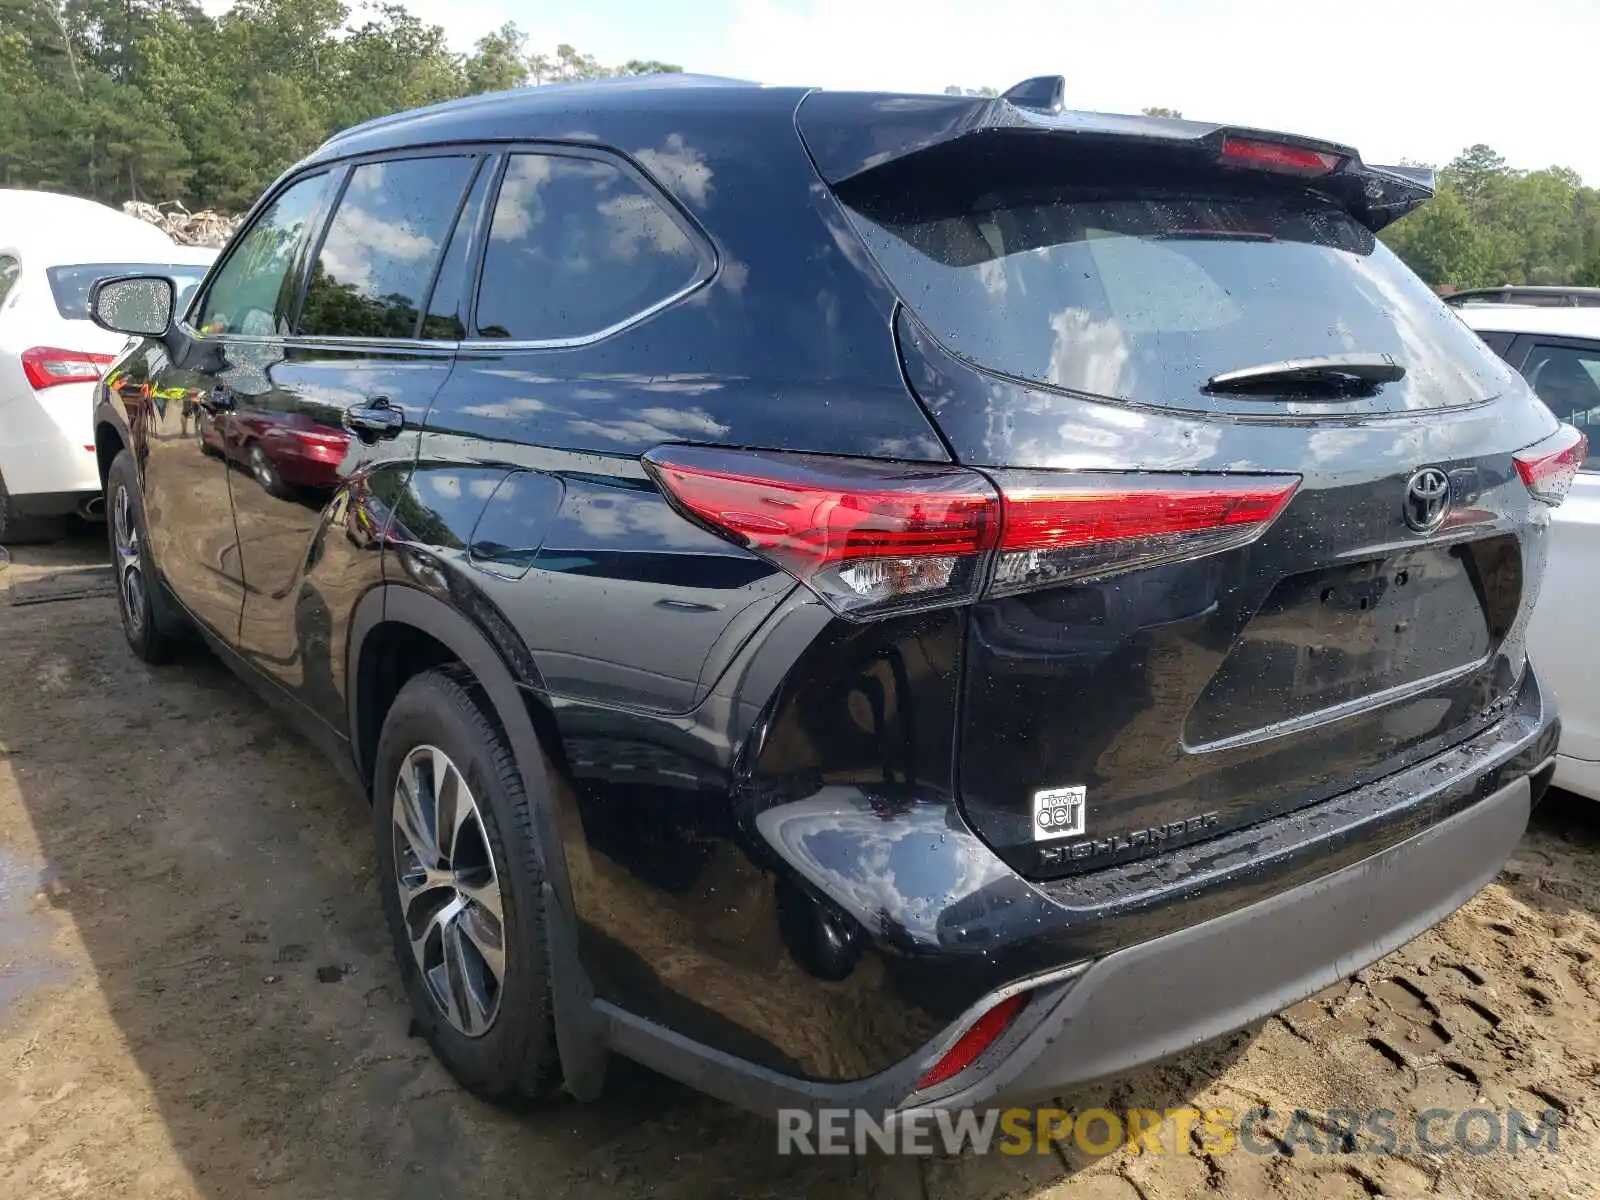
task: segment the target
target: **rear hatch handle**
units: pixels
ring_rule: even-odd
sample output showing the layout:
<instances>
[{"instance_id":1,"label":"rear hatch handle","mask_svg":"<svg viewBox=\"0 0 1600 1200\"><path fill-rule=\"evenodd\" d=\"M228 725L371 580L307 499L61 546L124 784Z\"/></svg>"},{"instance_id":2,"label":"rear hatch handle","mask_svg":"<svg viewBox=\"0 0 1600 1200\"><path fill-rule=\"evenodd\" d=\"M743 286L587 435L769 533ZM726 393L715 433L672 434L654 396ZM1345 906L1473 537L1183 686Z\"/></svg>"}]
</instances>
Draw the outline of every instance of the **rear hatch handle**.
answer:
<instances>
[{"instance_id":1,"label":"rear hatch handle","mask_svg":"<svg viewBox=\"0 0 1600 1200\"><path fill-rule=\"evenodd\" d=\"M1280 360L1218 373L1206 380L1205 391L1217 393L1263 394L1280 395L1286 391L1307 391L1342 395L1369 392L1380 385L1400 381L1406 374L1406 368L1388 355L1379 353L1346 353Z\"/></svg>"}]
</instances>

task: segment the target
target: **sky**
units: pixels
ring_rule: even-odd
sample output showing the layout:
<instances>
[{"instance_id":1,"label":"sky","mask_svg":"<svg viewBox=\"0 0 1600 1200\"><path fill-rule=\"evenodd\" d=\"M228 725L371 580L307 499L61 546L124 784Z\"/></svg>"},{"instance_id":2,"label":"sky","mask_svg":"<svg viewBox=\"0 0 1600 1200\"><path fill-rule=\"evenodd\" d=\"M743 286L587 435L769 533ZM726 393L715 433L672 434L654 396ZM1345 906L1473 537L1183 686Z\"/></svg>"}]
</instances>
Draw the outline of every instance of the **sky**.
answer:
<instances>
[{"instance_id":1,"label":"sky","mask_svg":"<svg viewBox=\"0 0 1600 1200\"><path fill-rule=\"evenodd\" d=\"M704 73L840 89L939 91L946 85L1006 87L1030 75L1063 74L1070 107L1126 113L1154 104L1180 110L1186 117L1294 131L1354 145L1368 162L1419 161L1442 165L1470 143L1487 142L1520 169L1567 165L1600 186L1600 139L1592 124L1600 40L1600 0L1029 0L451 0L403 0L418 16L443 26L455 48L466 50L485 32L511 20L530 34L530 50L550 50L563 41L607 64L650 57Z\"/></svg>"}]
</instances>

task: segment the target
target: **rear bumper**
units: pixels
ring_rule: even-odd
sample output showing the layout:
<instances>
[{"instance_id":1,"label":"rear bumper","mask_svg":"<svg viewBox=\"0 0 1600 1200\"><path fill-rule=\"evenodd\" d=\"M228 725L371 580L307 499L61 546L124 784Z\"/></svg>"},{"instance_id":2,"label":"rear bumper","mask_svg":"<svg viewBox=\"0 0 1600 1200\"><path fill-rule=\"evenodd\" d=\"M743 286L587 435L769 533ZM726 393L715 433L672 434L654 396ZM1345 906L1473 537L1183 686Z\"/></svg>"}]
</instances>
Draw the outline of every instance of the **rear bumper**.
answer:
<instances>
[{"instance_id":1,"label":"rear bumper","mask_svg":"<svg viewBox=\"0 0 1600 1200\"><path fill-rule=\"evenodd\" d=\"M848 1080L805 1078L725 1052L603 1000L593 1001L597 1037L614 1050L725 1100L753 1110L853 1108L874 1112L1040 1101L1080 1082L1123 1072L1247 1025L1345 978L1420 934L1483 888L1511 853L1554 770L1559 724L1529 671L1515 700L1491 729L1413 767L1318 806L1133 864L1044 883L1022 880L980 847L949 809L932 804L850 811L846 790L767 810L756 822L769 847L831 901L897 923L898 951L881 959L893 982L876 1000L877 1016L894 1016L899 996L943 1007L942 1030L870 1076ZM935 1090L918 1091L918 1083L984 1011L1021 990L1030 997L1008 1030L971 1065Z\"/></svg>"},{"instance_id":2,"label":"rear bumper","mask_svg":"<svg viewBox=\"0 0 1600 1200\"><path fill-rule=\"evenodd\" d=\"M63 517L76 513L88 516L96 515L90 510L90 502L101 495L101 488L97 485L92 488L67 492L36 492L8 495L8 507L20 517L35 518L50 518Z\"/></svg>"},{"instance_id":3,"label":"rear bumper","mask_svg":"<svg viewBox=\"0 0 1600 1200\"><path fill-rule=\"evenodd\" d=\"M1582 759L1563 754L1558 756L1553 782L1555 786L1592 800L1600 800L1600 762Z\"/></svg>"},{"instance_id":4,"label":"rear bumper","mask_svg":"<svg viewBox=\"0 0 1600 1200\"><path fill-rule=\"evenodd\" d=\"M1108 955L1090 964L1080 975L1034 1000L1032 1021L945 1090L906 1107L956 1108L1033 1103L1059 1095L1069 1086L1127 1071L1251 1024L1332 985L1408 942L1454 911L1490 882L1524 833L1534 790L1523 777L1455 816L1360 862L1233 912Z\"/></svg>"},{"instance_id":5,"label":"rear bumper","mask_svg":"<svg viewBox=\"0 0 1600 1200\"><path fill-rule=\"evenodd\" d=\"M0 471L15 509L28 515L53 516L73 512L84 498L99 494L101 490L96 454L89 447L92 437L83 444L74 444L45 415L39 414L32 427L24 430L17 439L0 447Z\"/></svg>"}]
</instances>

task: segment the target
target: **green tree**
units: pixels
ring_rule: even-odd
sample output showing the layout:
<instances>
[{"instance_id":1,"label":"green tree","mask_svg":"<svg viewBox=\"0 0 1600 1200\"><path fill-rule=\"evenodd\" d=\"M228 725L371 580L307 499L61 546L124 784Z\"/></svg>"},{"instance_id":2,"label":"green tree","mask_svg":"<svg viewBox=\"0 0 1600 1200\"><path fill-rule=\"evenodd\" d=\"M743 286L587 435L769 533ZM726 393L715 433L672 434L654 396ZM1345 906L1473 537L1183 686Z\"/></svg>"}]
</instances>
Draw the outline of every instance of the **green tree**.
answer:
<instances>
[{"instance_id":1,"label":"green tree","mask_svg":"<svg viewBox=\"0 0 1600 1200\"><path fill-rule=\"evenodd\" d=\"M1183 117L1181 111L1172 108L1160 106L1151 106L1140 109L1142 114L1150 117L1169 118L1177 119Z\"/></svg>"},{"instance_id":2,"label":"green tree","mask_svg":"<svg viewBox=\"0 0 1600 1200\"><path fill-rule=\"evenodd\" d=\"M478 40L473 53L463 64L463 74L467 93L472 94L500 91L525 86L529 79L529 68L525 57L526 35L513 23L508 23Z\"/></svg>"},{"instance_id":3,"label":"green tree","mask_svg":"<svg viewBox=\"0 0 1600 1200\"><path fill-rule=\"evenodd\" d=\"M537 84L595 79L611 74L592 56L578 52L572 46L563 43L558 45L553 56L539 54L531 55L527 61L530 82Z\"/></svg>"},{"instance_id":4,"label":"green tree","mask_svg":"<svg viewBox=\"0 0 1600 1200\"><path fill-rule=\"evenodd\" d=\"M1494 285L1510 283L1569 284L1593 279L1600 259L1600 194L1569 168L1555 166L1533 171L1516 170L1493 148L1480 144L1469 147L1438 172L1438 195L1428 205L1383 232L1384 240L1430 283L1459 286Z\"/></svg>"},{"instance_id":5,"label":"green tree","mask_svg":"<svg viewBox=\"0 0 1600 1200\"><path fill-rule=\"evenodd\" d=\"M1474 220L1454 187L1445 187L1430 202L1384 231L1384 241L1427 282L1434 285L1451 284L1458 287L1479 286L1487 282L1489 254L1483 231Z\"/></svg>"},{"instance_id":6,"label":"green tree","mask_svg":"<svg viewBox=\"0 0 1600 1200\"><path fill-rule=\"evenodd\" d=\"M168 200L235 211L251 203L270 179L340 128L369 118L454 97L548 82L682 69L654 59L634 59L612 68L568 45L530 56L525 35L512 23L487 33L467 55L452 53L439 27L422 21L400 3L366 0L353 9L341 0L239 0L215 16L197 0L0 0L0 184L70 191L114 202L131 198Z\"/></svg>"},{"instance_id":7,"label":"green tree","mask_svg":"<svg viewBox=\"0 0 1600 1200\"><path fill-rule=\"evenodd\" d=\"M632 59L616 68L614 73L621 76L655 74L677 74L683 71L682 67L652 59L644 60Z\"/></svg>"},{"instance_id":8,"label":"green tree","mask_svg":"<svg viewBox=\"0 0 1600 1200\"><path fill-rule=\"evenodd\" d=\"M1459 190L1463 202L1481 218L1492 201L1492 194L1511 173L1504 158L1487 145L1475 144L1458 155L1442 172Z\"/></svg>"}]
</instances>

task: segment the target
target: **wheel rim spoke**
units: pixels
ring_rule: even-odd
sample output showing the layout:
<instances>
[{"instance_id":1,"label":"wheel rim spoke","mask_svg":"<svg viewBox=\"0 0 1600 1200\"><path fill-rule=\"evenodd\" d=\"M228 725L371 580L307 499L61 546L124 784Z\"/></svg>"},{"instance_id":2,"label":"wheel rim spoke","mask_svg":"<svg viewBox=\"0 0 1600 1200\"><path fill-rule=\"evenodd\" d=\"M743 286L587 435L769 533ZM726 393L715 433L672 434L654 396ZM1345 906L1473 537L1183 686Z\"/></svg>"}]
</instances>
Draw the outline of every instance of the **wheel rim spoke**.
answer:
<instances>
[{"instance_id":1,"label":"wheel rim spoke","mask_svg":"<svg viewBox=\"0 0 1600 1200\"><path fill-rule=\"evenodd\" d=\"M464 881L458 885L462 895L473 903L475 907L492 918L497 927L503 922L502 898L498 882L491 873L487 881L479 882L476 878Z\"/></svg>"},{"instance_id":2,"label":"wheel rim spoke","mask_svg":"<svg viewBox=\"0 0 1600 1200\"><path fill-rule=\"evenodd\" d=\"M485 977L487 964L466 934L463 913L444 928L445 963L450 1003L461 1018L466 1033L478 1033L487 1028L498 980Z\"/></svg>"},{"instance_id":3,"label":"wheel rim spoke","mask_svg":"<svg viewBox=\"0 0 1600 1200\"><path fill-rule=\"evenodd\" d=\"M470 797L465 794L465 784L453 763L441 754L435 754L432 763L432 782L434 798L434 838L443 862L454 866L457 834L463 823L475 814Z\"/></svg>"},{"instance_id":4,"label":"wheel rim spoke","mask_svg":"<svg viewBox=\"0 0 1600 1200\"><path fill-rule=\"evenodd\" d=\"M505 959L501 923L475 905L469 905L456 920L455 925L486 968L496 991L503 982L505 971Z\"/></svg>"},{"instance_id":5,"label":"wheel rim spoke","mask_svg":"<svg viewBox=\"0 0 1600 1200\"><path fill-rule=\"evenodd\" d=\"M451 872L418 865L408 870L396 871L403 911L409 925L415 928L419 915L426 925L427 906L436 907L448 898L455 885Z\"/></svg>"},{"instance_id":6,"label":"wheel rim spoke","mask_svg":"<svg viewBox=\"0 0 1600 1200\"><path fill-rule=\"evenodd\" d=\"M423 798L417 789L415 777L408 778L409 773L403 770L397 783L394 811L394 823L419 865L425 869L432 870L440 865L439 855L429 833L432 825L423 808Z\"/></svg>"},{"instance_id":7,"label":"wheel rim spoke","mask_svg":"<svg viewBox=\"0 0 1600 1200\"><path fill-rule=\"evenodd\" d=\"M453 1027L473 1038L488 1032L497 1015L507 967L504 904L497 868L479 805L461 772L445 753L432 745L414 747L401 764L391 803L397 891L415 961L433 1002Z\"/></svg>"},{"instance_id":8,"label":"wheel rim spoke","mask_svg":"<svg viewBox=\"0 0 1600 1200\"><path fill-rule=\"evenodd\" d=\"M426 971L430 965L438 960L444 927L453 922L463 906L459 900L452 896L436 907L426 917L419 932L413 932L411 941L413 952L419 965Z\"/></svg>"}]
</instances>

